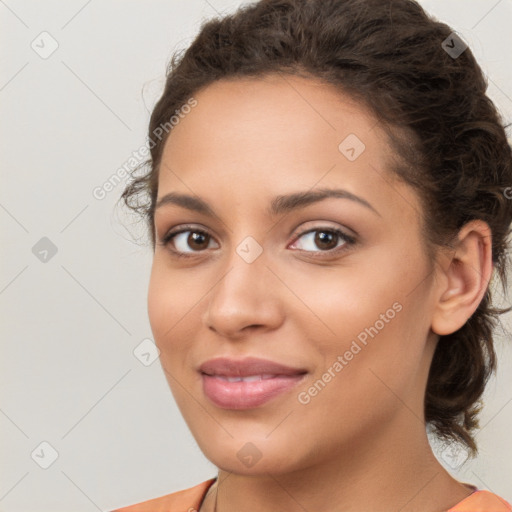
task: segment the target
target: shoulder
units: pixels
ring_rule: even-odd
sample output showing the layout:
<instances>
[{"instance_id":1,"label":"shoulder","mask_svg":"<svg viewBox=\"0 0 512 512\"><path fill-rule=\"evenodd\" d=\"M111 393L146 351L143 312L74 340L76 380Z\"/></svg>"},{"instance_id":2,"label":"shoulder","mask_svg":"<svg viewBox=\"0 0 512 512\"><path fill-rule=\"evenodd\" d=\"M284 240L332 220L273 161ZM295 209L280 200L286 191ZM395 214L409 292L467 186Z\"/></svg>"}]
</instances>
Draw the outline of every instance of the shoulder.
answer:
<instances>
[{"instance_id":1,"label":"shoulder","mask_svg":"<svg viewBox=\"0 0 512 512\"><path fill-rule=\"evenodd\" d=\"M216 478L212 478L193 487L169 494L156 498L136 504L124 507L111 511L112 512L197 512L204 497L210 486L215 482Z\"/></svg>"},{"instance_id":2,"label":"shoulder","mask_svg":"<svg viewBox=\"0 0 512 512\"><path fill-rule=\"evenodd\" d=\"M489 491L483 490L478 490L447 511L448 512L512 512L512 506L506 500L495 494Z\"/></svg>"}]
</instances>

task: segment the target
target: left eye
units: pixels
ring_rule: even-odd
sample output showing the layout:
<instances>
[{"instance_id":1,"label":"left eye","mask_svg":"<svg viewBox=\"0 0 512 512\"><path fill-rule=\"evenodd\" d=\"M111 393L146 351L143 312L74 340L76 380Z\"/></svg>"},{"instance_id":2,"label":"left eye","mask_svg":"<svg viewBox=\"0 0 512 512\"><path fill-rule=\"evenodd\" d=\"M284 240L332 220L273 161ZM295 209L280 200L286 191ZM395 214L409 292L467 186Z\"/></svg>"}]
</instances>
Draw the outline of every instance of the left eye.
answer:
<instances>
[{"instance_id":1,"label":"left eye","mask_svg":"<svg viewBox=\"0 0 512 512\"><path fill-rule=\"evenodd\" d=\"M336 229L324 229L319 228L305 232L297 237L297 241L290 247L296 248L310 252L317 252L319 251L324 252L335 249L341 246L352 245L355 241L355 239ZM295 247L300 240L302 240L299 247Z\"/></svg>"}]
</instances>

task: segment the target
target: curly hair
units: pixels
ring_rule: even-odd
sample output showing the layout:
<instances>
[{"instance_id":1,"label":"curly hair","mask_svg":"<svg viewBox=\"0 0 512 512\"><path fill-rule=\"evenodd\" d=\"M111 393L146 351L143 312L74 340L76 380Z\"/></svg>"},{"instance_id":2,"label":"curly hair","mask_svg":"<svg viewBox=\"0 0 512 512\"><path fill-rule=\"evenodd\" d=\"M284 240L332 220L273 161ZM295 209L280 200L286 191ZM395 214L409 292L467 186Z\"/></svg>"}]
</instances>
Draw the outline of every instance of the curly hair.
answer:
<instances>
[{"instance_id":1,"label":"curly hair","mask_svg":"<svg viewBox=\"0 0 512 512\"><path fill-rule=\"evenodd\" d=\"M462 226L473 218L485 221L491 229L493 273L499 277L505 294L507 289L508 246L512 216L512 202L505 191L512 191L512 154L501 115L486 94L487 80L468 47L458 55L449 54L445 46L454 47L454 31L447 25L431 17L414 0L261 0L238 8L234 13L204 21L197 36L186 50L174 54L169 63L164 91L152 113L149 126L150 157L144 165L135 170L120 199L147 222L155 249L154 209L158 191L158 171L164 145L170 132L169 120L192 95L217 80L254 77L275 73L319 79L352 96L366 106L385 127L397 156L393 174L417 190L423 209L424 238L431 257L439 247L449 247ZM478 452L475 437L484 389L497 364L494 346L495 329L499 315L512 310L492 307L491 295L495 293L489 286L475 312L459 330L439 338L428 377L424 406L425 421L439 439L464 444L472 457Z\"/></svg>"}]
</instances>

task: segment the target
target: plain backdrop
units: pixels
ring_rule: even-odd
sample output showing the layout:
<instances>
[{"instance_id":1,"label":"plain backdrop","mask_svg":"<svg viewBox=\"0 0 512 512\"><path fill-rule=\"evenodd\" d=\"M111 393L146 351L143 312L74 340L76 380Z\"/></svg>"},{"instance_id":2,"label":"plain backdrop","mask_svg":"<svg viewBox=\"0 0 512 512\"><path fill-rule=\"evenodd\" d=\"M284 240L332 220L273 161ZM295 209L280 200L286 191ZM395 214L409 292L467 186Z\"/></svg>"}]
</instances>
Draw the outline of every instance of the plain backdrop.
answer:
<instances>
[{"instance_id":1,"label":"plain backdrop","mask_svg":"<svg viewBox=\"0 0 512 512\"><path fill-rule=\"evenodd\" d=\"M1 441L0 512L95 512L141 501L195 485L216 474L215 467L202 455L176 407L158 360L146 367L136 356L138 346L152 335L147 317L146 296L152 249L132 241L142 231L115 204L123 188L124 180L98 200L92 193L120 169L144 143L150 111L162 90L165 68L172 53L190 43L204 19L235 9L242 2L222 0L67 0L0 0L0 35L2 54L0 65L0 140L1 162L0 211L2 262L0 274L1 349L0 437ZM512 118L512 0L426 0L421 2L429 11L452 26L470 46L489 78L489 93L509 123ZM506 331L497 344L501 368L487 390L481 430L477 437L481 455L458 469L451 466L458 455L440 456L457 478L497 493L512 502L512 365L511 314L503 319Z\"/></svg>"}]
</instances>

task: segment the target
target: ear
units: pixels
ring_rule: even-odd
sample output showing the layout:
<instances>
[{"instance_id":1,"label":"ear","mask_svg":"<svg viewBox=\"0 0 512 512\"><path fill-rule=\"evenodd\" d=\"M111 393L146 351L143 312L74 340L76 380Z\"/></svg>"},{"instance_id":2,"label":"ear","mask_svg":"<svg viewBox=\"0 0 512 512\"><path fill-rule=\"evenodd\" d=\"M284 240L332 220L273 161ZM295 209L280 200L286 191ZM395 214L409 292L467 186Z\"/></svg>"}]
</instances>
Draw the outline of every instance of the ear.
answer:
<instances>
[{"instance_id":1,"label":"ear","mask_svg":"<svg viewBox=\"0 0 512 512\"><path fill-rule=\"evenodd\" d=\"M455 247L445 255L443 261L439 266L440 278L436 280L438 287L437 300L434 306L431 329L438 335L448 335L461 328L476 310L486 291L493 272L492 251L492 233L487 223L481 220L474 220L467 223L460 229Z\"/></svg>"}]
</instances>

